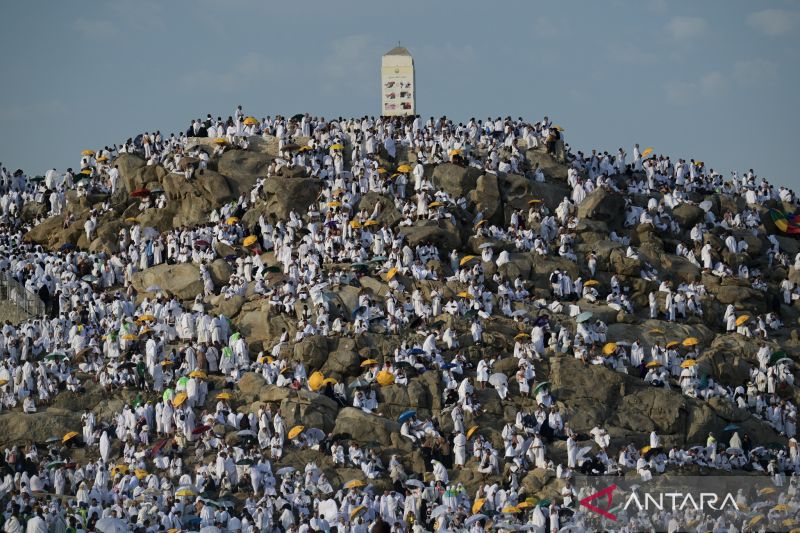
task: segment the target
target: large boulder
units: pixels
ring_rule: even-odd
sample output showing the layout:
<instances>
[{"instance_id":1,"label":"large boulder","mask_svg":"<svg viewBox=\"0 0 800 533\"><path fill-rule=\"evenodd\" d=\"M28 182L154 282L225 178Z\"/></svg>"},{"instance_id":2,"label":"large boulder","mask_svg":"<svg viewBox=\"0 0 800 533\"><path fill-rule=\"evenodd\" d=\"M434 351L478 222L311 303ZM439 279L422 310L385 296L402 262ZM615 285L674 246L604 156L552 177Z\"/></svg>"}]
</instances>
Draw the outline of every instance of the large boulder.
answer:
<instances>
[{"instance_id":1,"label":"large boulder","mask_svg":"<svg viewBox=\"0 0 800 533\"><path fill-rule=\"evenodd\" d=\"M485 219L491 223L500 225L504 224L503 207L497 175L492 174L484 174L478 178L475 189L469 193L469 199L475 204L477 212L483 212Z\"/></svg>"},{"instance_id":2,"label":"large boulder","mask_svg":"<svg viewBox=\"0 0 800 533\"><path fill-rule=\"evenodd\" d=\"M705 211L701 208L699 206L687 203L681 203L672 210L672 216L684 230L688 231L698 222L702 220L705 215Z\"/></svg>"},{"instance_id":3,"label":"large boulder","mask_svg":"<svg viewBox=\"0 0 800 533\"><path fill-rule=\"evenodd\" d=\"M133 274L132 283L137 292L148 292L147 288L157 287L162 291L181 300L191 300L203 292L203 283L200 278L199 267L195 264L187 263L173 265L167 264L161 264Z\"/></svg>"},{"instance_id":4,"label":"large boulder","mask_svg":"<svg viewBox=\"0 0 800 533\"><path fill-rule=\"evenodd\" d=\"M621 225L624 219L625 213L625 205L623 196L617 193L612 192L605 188L600 187L587 196L578 206L577 211L577 215L579 219L584 218L606 222L611 227L617 227Z\"/></svg>"},{"instance_id":5,"label":"large boulder","mask_svg":"<svg viewBox=\"0 0 800 533\"><path fill-rule=\"evenodd\" d=\"M317 198L321 187L321 181L315 178L299 178L271 177L264 182L264 188L263 192L266 197L265 202L259 202L253 209L249 210L244 220L247 224L254 225L262 214L273 221L288 219L290 211L294 211L301 215L306 213Z\"/></svg>"},{"instance_id":6,"label":"large boulder","mask_svg":"<svg viewBox=\"0 0 800 533\"><path fill-rule=\"evenodd\" d=\"M432 181L435 186L444 190L449 194L456 198L460 196L466 197L470 191L474 190L477 184L477 180L481 174L481 170L471 167L466 167L449 163L445 163L436 166L433 171Z\"/></svg>"},{"instance_id":7,"label":"large boulder","mask_svg":"<svg viewBox=\"0 0 800 533\"><path fill-rule=\"evenodd\" d=\"M440 221L439 224L432 221L423 221L411 226L400 227L399 232L406 237L408 243L412 248L423 243L432 243L444 249L449 250L461 247L461 240L456 228L449 222Z\"/></svg>"},{"instance_id":8,"label":"large boulder","mask_svg":"<svg viewBox=\"0 0 800 533\"><path fill-rule=\"evenodd\" d=\"M345 433L350 435L352 439L360 443L376 443L382 446L397 446L402 442L399 433L400 427L398 423L376 415L366 413L362 410L351 407L345 407L339 411L333 432L339 434Z\"/></svg>"},{"instance_id":9,"label":"large boulder","mask_svg":"<svg viewBox=\"0 0 800 533\"><path fill-rule=\"evenodd\" d=\"M248 194L255 184L258 178L266 175L267 168L274 158L263 153L241 150L229 150L222 154L217 162L217 172L228 178L232 193L236 197L242 194Z\"/></svg>"}]
</instances>

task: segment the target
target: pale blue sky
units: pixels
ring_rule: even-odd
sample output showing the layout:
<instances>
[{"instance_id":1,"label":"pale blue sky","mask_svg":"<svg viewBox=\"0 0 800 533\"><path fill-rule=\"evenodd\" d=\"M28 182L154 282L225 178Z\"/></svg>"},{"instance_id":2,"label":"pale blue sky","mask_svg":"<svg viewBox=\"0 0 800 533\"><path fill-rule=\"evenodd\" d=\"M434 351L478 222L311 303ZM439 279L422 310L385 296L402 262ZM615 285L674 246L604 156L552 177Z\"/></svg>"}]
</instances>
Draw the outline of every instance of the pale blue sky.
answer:
<instances>
[{"instance_id":1,"label":"pale blue sky","mask_svg":"<svg viewBox=\"0 0 800 533\"><path fill-rule=\"evenodd\" d=\"M51 167L77 166L81 150L120 142L143 131L159 129L164 133L185 129L190 119L208 114L228 116L238 103L255 116L304 112L334 116L376 115L379 110L379 56L401 41L415 57L419 113L425 117L445 114L459 121L497 115L538 119L546 113L565 128L567 139L576 149L630 149L635 142L675 156L702 159L718 171L754 169L774 182L800 188L794 161L798 143L800 56L800 3L796 1L755 2L745 1L683 2L659 0L586 2L490 1L317 1L209 0L156 2L149 0L42 2L4 2L0 22L0 160L7 167L37 173Z\"/></svg>"}]
</instances>

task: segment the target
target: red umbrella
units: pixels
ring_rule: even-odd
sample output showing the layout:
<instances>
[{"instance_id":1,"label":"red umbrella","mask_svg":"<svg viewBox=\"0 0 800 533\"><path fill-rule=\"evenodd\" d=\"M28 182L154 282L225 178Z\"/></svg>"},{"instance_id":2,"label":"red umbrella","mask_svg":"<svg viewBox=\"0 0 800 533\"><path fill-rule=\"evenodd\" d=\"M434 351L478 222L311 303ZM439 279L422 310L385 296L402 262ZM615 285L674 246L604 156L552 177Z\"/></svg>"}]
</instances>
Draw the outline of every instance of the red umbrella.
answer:
<instances>
[{"instance_id":1,"label":"red umbrella","mask_svg":"<svg viewBox=\"0 0 800 533\"><path fill-rule=\"evenodd\" d=\"M207 247L209 246L209 242L205 241L207 240L198 239L200 240L196 240L194 244L199 247Z\"/></svg>"},{"instance_id":2,"label":"red umbrella","mask_svg":"<svg viewBox=\"0 0 800 533\"><path fill-rule=\"evenodd\" d=\"M131 194L131 196L136 197L144 197L149 196L150 192L148 189L144 188L139 188L141 189L134 190Z\"/></svg>"},{"instance_id":3,"label":"red umbrella","mask_svg":"<svg viewBox=\"0 0 800 533\"><path fill-rule=\"evenodd\" d=\"M192 434L195 435L200 434L211 429L211 426L207 425L202 425L197 427L192 430Z\"/></svg>"}]
</instances>

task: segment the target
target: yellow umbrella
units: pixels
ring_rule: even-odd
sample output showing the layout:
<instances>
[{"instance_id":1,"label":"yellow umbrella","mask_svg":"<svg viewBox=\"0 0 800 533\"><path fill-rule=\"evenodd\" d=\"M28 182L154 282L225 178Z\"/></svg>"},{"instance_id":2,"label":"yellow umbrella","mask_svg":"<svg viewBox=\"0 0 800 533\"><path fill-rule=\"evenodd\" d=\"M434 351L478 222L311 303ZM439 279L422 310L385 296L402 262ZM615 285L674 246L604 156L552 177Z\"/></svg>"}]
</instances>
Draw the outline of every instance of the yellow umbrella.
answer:
<instances>
[{"instance_id":1,"label":"yellow umbrella","mask_svg":"<svg viewBox=\"0 0 800 533\"><path fill-rule=\"evenodd\" d=\"M519 509L526 509L532 507L533 507L533 503L532 503L528 501L525 501L518 503L516 507Z\"/></svg>"},{"instance_id":2,"label":"yellow umbrella","mask_svg":"<svg viewBox=\"0 0 800 533\"><path fill-rule=\"evenodd\" d=\"M377 225L379 224L378 221L370 219L371 220L368 220L363 224L365 227Z\"/></svg>"},{"instance_id":3,"label":"yellow umbrella","mask_svg":"<svg viewBox=\"0 0 800 533\"><path fill-rule=\"evenodd\" d=\"M361 223L357 220L354 220L350 222L350 224L351 228L358 229L362 227Z\"/></svg>"},{"instance_id":4,"label":"yellow umbrella","mask_svg":"<svg viewBox=\"0 0 800 533\"><path fill-rule=\"evenodd\" d=\"M644 157L646 157L651 154L654 150L654 148L652 147L648 147L640 154Z\"/></svg>"},{"instance_id":5,"label":"yellow umbrella","mask_svg":"<svg viewBox=\"0 0 800 533\"><path fill-rule=\"evenodd\" d=\"M469 262L470 261L477 258L477 256L473 255L467 255L461 259L459 264L462 266Z\"/></svg>"},{"instance_id":6,"label":"yellow umbrella","mask_svg":"<svg viewBox=\"0 0 800 533\"><path fill-rule=\"evenodd\" d=\"M99 162L104 162L110 160L104 155L97 158L98 163Z\"/></svg>"},{"instance_id":7,"label":"yellow umbrella","mask_svg":"<svg viewBox=\"0 0 800 533\"><path fill-rule=\"evenodd\" d=\"M438 201L433 201L427 206L430 208L440 207L444 205L442 202Z\"/></svg>"},{"instance_id":8,"label":"yellow umbrella","mask_svg":"<svg viewBox=\"0 0 800 533\"><path fill-rule=\"evenodd\" d=\"M77 432L73 431L65 434L62 439L62 443L65 443L78 436L80 434Z\"/></svg>"},{"instance_id":9,"label":"yellow umbrella","mask_svg":"<svg viewBox=\"0 0 800 533\"><path fill-rule=\"evenodd\" d=\"M148 314L144 314L146 315L141 315L138 319L139 322L146 322L155 321L156 319L154 315Z\"/></svg>"},{"instance_id":10,"label":"yellow umbrella","mask_svg":"<svg viewBox=\"0 0 800 533\"><path fill-rule=\"evenodd\" d=\"M143 335L150 332L151 330L151 329L147 327L143 327L140 331L140 335Z\"/></svg>"},{"instance_id":11,"label":"yellow umbrella","mask_svg":"<svg viewBox=\"0 0 800 533\"><path fill-rule=\"evenodd\" d=\"M758 492L759 495L763 495L772 494L776 492L776 489L773 487L767 487L760 489Z\"/></svg>"},{"instance_id":12,"label":"yellow umbrella","mask_svg":"<svg viewBox=\"0 0 800 533\"><path fill-rule=\"evenodd\" d=\"M244 124L248 126L254 125L258 125L258 120L251 116L244 119Z\"/></svg>"},{"instance_id":13,"label":"yellow umbrella","mask_svg":"<svg viewBox=\"0 0 800 533\"><path fill-rule=\"evenodd\" d=\"M239 220L239 218L235 217L230 217L226 219L226 224L231 225L236 224Z\"/></svg>"},{"instance_id":14,"label":"yellow umbrella","mask_svg":"<svg viewBox=\"0 0 800 533\"><path fill-rule=\"evenodd\" d=\"M137 222L137 221L136 217L128 217L124 219L125 221L130 223Z\"/></svg>"},{"instance_id":15,"label":"yellow umbrella","mask_svg":"<svg viewBox=\"0 0 800 533\"><path fill-rule=\"evenodd\" d=\"M379 364L378 363L378 361L374 359L366 359L359 365L362 367L366 367Z\"/></svg>"},{"instance_id":16,"label":"yellow umbrella","mask_svg":"<svg viewBox=\"0 0 800 533\"><path fill-rule=\"evenodd\" d=\"M661 366L661 363L657 361L652 361L646 364L647 369L648 368L652 368L656 367Z\"/></svg>"},{"instance_id":17,"label":"yellow umbrella","mask_svg":"<svg viewBox=\"0 0 800 533\"><path fill-rule=\"evenodd\" d=\"M251 235L246 237L243 241L243 246L248 247L258 242L258 238L254 235Z\"/></svg>"},{"instance_id":18,"label":"yellow umbrella","mask_svg":"<svg viewBox=\"0 0 800 533\"><path fill-rule=\"evenodd\" d=\"M336 385L338 382L335 378L329 377L330 378L325 378L323 381L323 385L332 384L332 385Z\"/></svg>"},{"instance_id":19,"label":"yellow umbrella","mask_svg":"<svg viewBox=\"0 0 800 533\"><path fill-rule=\"evenodd\" d=\"M136 340L137 339L137 335L133 334L126 334L122 336L122 339L128 341Z\"/></svg>"},{"instance_id":20,"label":"yellow umbrella","mask_svg":"<svg viewBox=\"0 0 800 533\"><path fill-rule=\"evenodd\" d=\"M350 511L350 520L352 520L361 513L365 510L365 506L361 505L360 505Z\"/></svg>"},{"instance_id":21,"label":"yellow umbrella","mask_svg":"<svg viewBox=\"0 0 800 533\"><path fill-rule=\"evenodd\" d=\"M222 392L216 396L217 399L222 400L231 400L233 397L231 393L229 392Z\"/></svg>"},{"instance_id":22,"label":"yellow umbrella","mask_svg":"<svg viewBox=\"0 0 800 533\"><path fill-rule=\"evenodd\" d=\"M682 341L682 345L686 347L690 347L699 344L699 340L697 338L693 337L688 337L690 338L687 338Z\"/></svg>"},{"instance_id":23,"label":"yellow umbrella","mask_svg":"<svg viewBox=\"0 0 800 533\"><path fill-rule=\"evenodd\" d=\"M119 464L112 468L111 474L114 476L118 473L124 474L128 472L129 471L129 467L125 464Z\"/></svg>"},{"instance_id":24,"label":"yellow umbrella","mask_svg":"<svg viewBox=\"0 0 800 533\"><path fill-rule=\"evenodd\" d=\"M617 344L614 342L609 342L604 345L602 349L602 353L605 355L610 355L615 352L617 348Z\"/></svg>"},{"instance_id":25,"label":"yellow umbrella","mask_svg":"<svg viewBox=\"0 0 800 533\"><path fill-rule=\"evenodd\" d=\"M352 489L361 488L366 486L366 483L364 481L357 479L353 479L345 484L344 487L348 489Z\"/></svg>"},{"instance_id":26,"label":"yellow umbrella","mask_svg":"<svg viewBox=\"0 0 800 533\"><path fill-rule=\"evenodd\" d=\"M465 291L462 291L458 293L457 292L457 296L464 298L471 299L474 297L469 293Z\"/></svg>"},{"instance_id":27,"label":"yellow umbrella","mask_svg":"<svg viewBox=\"0 0 800 533\"><path fill-rule=\"evenodd\" d=\"M188 488L184 488L177 490L175 494L176 497L193 497L197 496L197 493Z\"/></svg>"},{"instance_id":28,"label":"yellow umbrella","mask_svg":"<svg viewBox=\"0 0 800 533\"><path fill-rule=\"evenodd\" d=\"M206 379L207 377L206 373L203 371L197 370L193 370L189 375L189 377L193 378L202 379Z\"/></svg>"},{"instance_id":29,"label":"yellow umbrella","mask_svg":"<svg viewBox=\"0 0 800 533\"><path fill-rule=\"evenodd\" d=\"M599 285L600 281L594 279L590 279L583 283L584 286L592 286Z\"/></svg>"},{"instance_id":30,"label":"yellow umbrella","mask_svg":"<svg viewBox=\"0 0 800 533\"><path fill-rule=\"evenodd\" d=\"M514 338L516 340L521 340L530 337L530 334L529 334L525 332L520 332L522 333L518 333Z\"/></svg>"},{"instance_id":31,"label":"yellow umbrella","mask_svg":"<svg viewBox=\"0 0 800 533\"><path fill-rule=\"evenodd\" d=\"M92 169L88 168L81 170L81 174L86 175L91 175L92 173Z\"/></svg>"},{"instance_id":32,"label":"yellow umbrella","mask_svg":"<svg viewBox=\"0 0 800 533\"><path fill-rule=\"evenodd\" d=\"M680 364L681 368L690 368L696 365L697 361L693 359L687 359Z\"/></svg>"},{"instance_id":33,"label":"yellow umbrella","mask_svg":"<svg viewBox=\"0 0 800 533\"><path fill-rule=\"evenodd\" d=\"M540 203L542 203L542 200L540 199L532 199L528 201L529 206L530 205Z\"/></svg>"},{"instance_id":34,"label":"yellow umbrella","mask_svg":"<svg viewBox=\"0 0 800 533\"><path fill-rule=\"evenodd\" d=\"M273 362L273 358L271 356L263 355L262 356L258 358L257 362L263 364L264 362L271 363Z\"/></svg>"},{"instance_id":35,"label":"yellow umbrella","mask_svg":"<svg viewBox=\"0 0 800 533\"><path fill-rule=\"evenodd\" d=\"M749 320L749 315L742 315L736 319L736 325L739 326L740 326Z\"/></svg>"},{"instance_id":36,"label":"yellow umbrella","mask_svg":"<svg viewBox=\"0 0 800 533\"><path fill-rule=\"evenodd\" d=\"M175 364L173 363L175 362L168 360L164 360L166 361L162 361L161 364L163 366L167 366Z\"/></svg>"},{"instance_id":37,"label":"yellow umbrella","mask_svg":"<svg viewBox=\"0 0 800 533\"><path fill-rule=\"evenodd\" d=\"M140 480L144 478L149 474L146 470L139 469L134 470L134 475Z\"/></svg>"},{"instance_id":38,"label":"yellow umbrella","mask_svg":"<svg viewBox=\"0 0 800 533\"><path fill-rule=\"evenodd\" d=\"M765 516L766 515L760 514L753 517L748 521L748 525L752 527L753 526L764 520Z\"/></svg>"},{"instance_id":39,"label":"yellow umbrella","mask_svg":"<svg viewBox=\"0 0 800 533\"><path fill-rule=\"evenodd\" d=\"M412 169L409 165L405 164L401 164L403 165L398 166L397 171L403 173L410 172Z\"/></svg>"},{"instance_id":40,"label":"yellow umbrella","mask_svg":"<svg viewBox=\"0 0 800 533\"><path fill-rule=\"evenodd\" d=\"M476 225L475 223L475 228L478 228L487 223L487 221L486 219L482 219L484 220L480 220Z\"/></svg>"},{"instance_id":41,"label":"yellow umbrella","mask_svg":"<svg viewBox=\"0 0 800 533\"><path fill-rule=\"evenodd\" d=\"M671 348L675 347L679 345L679 342L677 341L671 341L666 344L666 348Z\"/></svg>"},{"instance_id":42,"label":"yellow umbrella","mask_svg":"<svg viewBox=\"0 0 800 533\"><path fill-rule=\"evenodd\" d=\"M387 386L393 384L395 380L395 376L391 372L385 371L380 371L376 377L376 381L382 386Z\"/></svg>"},{"instance_id":43,"label":"yellow umbrella","mask_svg":"<svg viewBox=\"0 0 800 533\"><path fill-rule=\"evenodd\" d=\"M0 386L2 386L6 385L9 381L10 380L4 379L0 379Z\"/></svg>"},{"instance_id":44,"label":"yellow umbrella","mask_svg":"<svg viewBox=\"0 0 800 533\"><path fill-rule=\"evenodd\" d=\"M462 153L460 149L452 149L448 152L449 156L459 155Z\"/></svg>"},{"instance_id":45,"label":"yellow umbrella","mask_svg":"<svg viewBox=\"0 0 800 533\"><path fill-rule=\"evenodd\" d=\"M477 514L482 508L485 503L486 500L483 498L477 498L474 502L471 509L472 513L473 514Z\"/></svg>"},{"instance_id":46,"label":"yellow umbrella","mask_svg":"<svg viewBox=\"0 0 800 533\"><path fill-rule=\"evenodd\" d=\"M223 145L227 144L227 140L225 138L221 137L216 137L213 142L218 145Z\"/></svg>"},{"instance_id":47,"label":"yellow umbrella","mask_svg":"<svg viewBox=\"0 0 800 533\"><path fill-rule=\"evenodd\" d=\"M471 438L474 433L479 429L479 426L477 425L472 425L467 431L466 436L468 439Z\"/></svg>"},{"instance_id":48,"label":"yellow umbrella","mask_svg":"<svg viewBox=\"0 0 800 533\"><path fill-rule=\"evenodd\" d=\"M557 130L563 133L564 129L562 126L558 125L553 125L552 127Z\"/></svg>"},{"instance_id":49,"label":"yellow umbrella","mask_svg":"<svg viewBox=\"0 0 800 533\"><path fill-rule=\"evenodd\" d=\"M646 445L640 450L640 454L643 455L647 453L652 450L652 447L650 445Z\"/></svg>"},{"instance_id":50,"label":"yellow umbrella","mask_svg":"<svg viewBox=\"0 0 800 533\"><path fill-rule=\"evenodd\" d=\"M787 504L783 503L784 504L779 504L775 506L770 510L774 511L780 511L785 512L789 510L789 508Z\"/></svg>"},{"instance_id":51,"label":"yellow umbrella","mask_svg":"<svg viewBox=\"0 0 800 533\"><path fill-rule=\"evenodd\" d=\"M330 201L332 202L328 202L327 205L329 207L339 207L342 205L341 202L337 201Z\"/></svg>"},{"instance_id":52,"label":"yellow umbrella","mask_svg":"<svg viewBox=\"0 0 800 533\"><path fill-rule=\"evenodd\" d=\"M379 167L377 170L378 173L380 174L384 174L388 171L385 168Z\"/></svg>"},{"instance_id":53,"label":"yellow umbrella","mask_svg":"<svg viewBox=\"0 0 800 533\"><path fill-rule=\"evenodd\" d=\"M330 148L334 150L341 150L345 147L342 144L338 143L334 144L330 147Z\"/></svg>"},{"instance_id":54,"label":"yellow umbrella","mask_svg":"<svg viewBox=\"0 0 800 533\"><path fill-rule=\"evenodd\" d=\"M397 267L392 267L387 273L386 277L387 281L389 281L393 279L396 275L398 271Z\"/></svg>"},{"instance_id":55,"label":"yellow umbrella","mask_svg":"<svg viewBox=\"0 0 800 533\"><path fill-rule=\"evenodd\" d=\"M650 330L647 332L650 334L662 334L666 333L662 330L658 328L654 328Z\"/></svg>"},{"instance_id":56,"label":"yellow umbrella","mask_svg":"<svg viewBox=\"0 0 800 533\"><path fill-rule=\"evenodd\" d=\"M519 508L515 506L507 506L502 509L503 514L504 513L511 513L511 514L520 512Z\"/></svg>"},{"instance_id":57,"label":"yellow umbrella","mask_svg":"<svg viewBox=\"0 0 800 533\"><path fill-rule=\"evenodd\" d=\"M288 433L287 435L289 439L293 439L300 435L305 428L303 425L297 425L293 427L292 427Z\"/></svg>"},{"instance_id":58,"label":"yellow umbrella","mask_svg":"<svg viewBox=\"0 0 800 533\"><path fill-rule=\"evenodd\" d=\"M94 150L86 149L82 151L81 154L87 156L92 156L96 153L95 152Z\"/></svg>"},{"instance_id":59,"label":"yellow umbrella","mask_svg":"<svg viewBox=\"0 0 800 533\"><path fill-rule=\"evenodd\" d=\"M188 398L188 396L186 392L180 392L174 397L172 402L173 406L177 407L185 403Z\"/></svg>"},{"instance_id":60,"label":"yellow umbrella","mask_svg":"<svg viewBox=\"0 0 800 533\"><path fill-rule=\"evenodd\" d=\"M322 385L325 379L324 375L320 371L315 371L309 376L308 381L309 386L312 391L317 391Z\"/></svg>"}]
</instances>

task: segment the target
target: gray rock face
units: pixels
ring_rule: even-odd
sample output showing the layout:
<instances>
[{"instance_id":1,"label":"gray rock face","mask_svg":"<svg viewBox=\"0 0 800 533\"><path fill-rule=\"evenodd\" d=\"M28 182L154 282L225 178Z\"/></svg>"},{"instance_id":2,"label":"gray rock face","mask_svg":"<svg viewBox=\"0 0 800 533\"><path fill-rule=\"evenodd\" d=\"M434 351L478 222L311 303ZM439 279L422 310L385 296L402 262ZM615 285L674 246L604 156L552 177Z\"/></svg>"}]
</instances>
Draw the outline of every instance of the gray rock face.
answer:
<instances>
[{"instance_id":1,"label":"gray rock face","mask_svg":"<svg viewBox=\"0 0 800 533\"><path fill-rule=\"evenodd\" d=\"M622 224L624 216L624 200L622 196L611 192L603 188L598 188L584 199L578 207L577 214L578 218L586 218L599 221L606 222L609 227L616 227Z\"/></svg>"}]
</instances>

